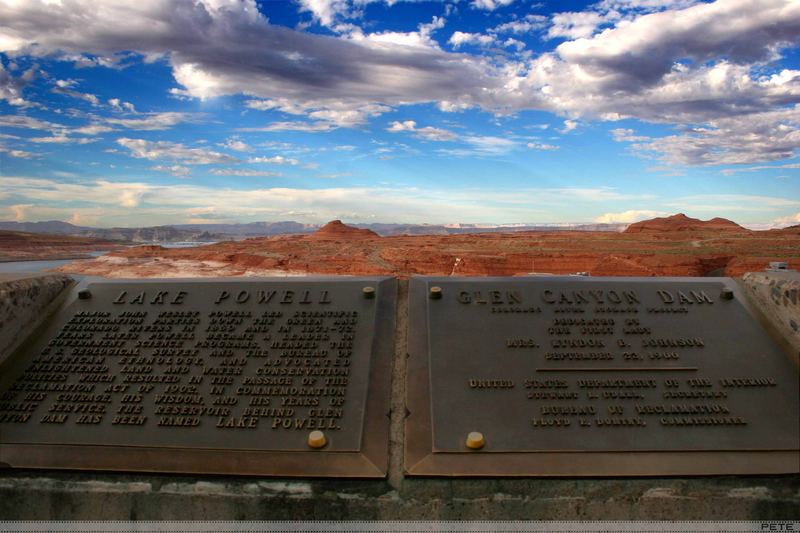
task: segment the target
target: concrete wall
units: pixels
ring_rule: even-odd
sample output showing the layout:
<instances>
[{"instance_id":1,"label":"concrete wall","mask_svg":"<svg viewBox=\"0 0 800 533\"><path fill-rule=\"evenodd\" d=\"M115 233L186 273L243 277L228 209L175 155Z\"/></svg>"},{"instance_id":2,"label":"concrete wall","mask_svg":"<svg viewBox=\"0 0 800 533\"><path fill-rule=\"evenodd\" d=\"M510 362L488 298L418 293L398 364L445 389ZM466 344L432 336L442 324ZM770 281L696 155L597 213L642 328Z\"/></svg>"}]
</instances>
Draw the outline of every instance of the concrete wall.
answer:
<instances>
[{"instance_id":1,"label":"concrete wall","mask_svg":"<svg viewBox=\"0 0 800 533\"><path fill-rule=\"evenodd\" d=\"M800 514L800 476L660 478L552 479L434 479L408 478L403 475L403 443L404 439L407 307L407 282L400 282L395 355L393 365L389 474L386 480L314 480L207 476L139 475L81 472L23 471L0 471L0 519L191 519L198 520L221 519L347 519L354 520L385 519L506 519L593 519L692 519L759 520L796 519Z\"/></svg>"},{"instance_id":2,"label":"concrete wall","mask_svg":"<svg viewBox=\"0 0 800 533\"><path fill-rule=\"evenodd\" d=\"M65 288L73 283L72 279L64 275L49 275L34 277L4 274L0 276L0 363L11 353L15 345L30 334L42 318L46 316Z\"/></svg>"}]
</instances>

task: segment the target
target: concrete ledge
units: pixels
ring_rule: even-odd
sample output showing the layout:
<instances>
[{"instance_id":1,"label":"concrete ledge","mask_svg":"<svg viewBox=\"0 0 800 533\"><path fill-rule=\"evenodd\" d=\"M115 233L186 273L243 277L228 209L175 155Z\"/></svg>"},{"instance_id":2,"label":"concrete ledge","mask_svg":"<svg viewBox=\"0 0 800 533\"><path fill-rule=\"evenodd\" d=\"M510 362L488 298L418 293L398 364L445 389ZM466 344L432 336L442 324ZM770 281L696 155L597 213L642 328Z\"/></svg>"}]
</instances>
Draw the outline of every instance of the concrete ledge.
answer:
<instances>
[{"instance_id":1,"label":"concrete ledge","mask_svg":"<svg viewBox=\"0 0 800 533\"><path fill-rule=\"evenodd\" d=\"M769 272L748 273L743 276L742 283L746 289L748 295L769 322L786 341L790 344L796 355L800 352L800 272L787 271L781 272Z\"/></svg>"},{"instance_id":2,"label":"concrete ledge","mask_svg":"<svg viewBox=\"0 0 800 533\"><path fill-rule=\"evenodd\" d=\"M800 481L796 476L744 478L736 477L681 479L654 478L648 479L560 480L547 479L509 480L465 480L407 479L397 488L384 481L311 481L276 479L193 478L169 476L120 476L81 474L43 474L16 472L0 479L0 519L95 519L118 520L237 519L374 520L385 519L444 520L665 519L785 520L800 517Z\"/></svg>"},{"instance_id":3,"label":"concrete ledge","mask_svg":"<svg viewBox=\"0 0 800 533\"><path fill-rule=\"evenodd\" d=\"M65 275L57 274L40 276L30 275L0 275L0 364L11 353L18 343L30 334L44 317L48 315L54 304L65 289L73 283L73 279Z\"/></svg>"}]
</instances>

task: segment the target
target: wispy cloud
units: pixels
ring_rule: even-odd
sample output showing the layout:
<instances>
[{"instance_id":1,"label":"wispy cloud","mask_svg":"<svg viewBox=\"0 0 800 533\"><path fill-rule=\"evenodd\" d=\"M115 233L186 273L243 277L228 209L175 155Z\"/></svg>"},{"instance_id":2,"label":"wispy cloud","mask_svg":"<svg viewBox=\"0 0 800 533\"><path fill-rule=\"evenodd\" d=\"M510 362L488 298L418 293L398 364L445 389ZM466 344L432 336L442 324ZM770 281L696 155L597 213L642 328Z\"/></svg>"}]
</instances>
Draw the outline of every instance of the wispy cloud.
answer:
<instances>
[{"instance_id":1,"label":"wispy cloud","mask_svg":"<svg viewBox=\"0 0 800 533\"><path fill-rule=\"evenodd\" d=\"M181 144L165 141L150 141L142 139L120 138L115 142L131 151L131 157L153 160L174 160L184 164L201 165L220 163L229 163L239 161L235 157L204 148L189 148Z\"/></svg>"},{"instance_id":2,"label":"wispy cloud","mask_svg":"<svg viewBox=\"0 0 800 533\"><path fill-rule=\"evenodd\" d=\"M515 140L503 137L468 135L460 139L467 145L463 148L440 149L438 153L449 155L464 157L494 157L505 156L515 149L519 147L519 143Z\"/></svg>"},{"instance_id":3,"label":"wispy cloud","mask_svg":"<svg viewBox=\"0 0 800 533\"><path fill-rule=\"evenodd\" d=\"M289 165L293 166L299 164L299 160L292 158L287 158L278 154L277 156L266 157L264 156L256 157L252 157L247 160L248 163L255 164L264 164L285 165Z\"/></svg>"},{"instance_id":4,"label":"wispy cloud","mask_svg":"<svg viewBox=\"0 0 800 533\"><path fill-rule=\"evenodd\" d=\"M535 150L548 151L558 150L560 148L559 146L546 143L534 142L529 142L526 146L531 149Z\"/></svg>"},{"instance_id":5,"label":"wispy cloud","mask_svg":"<svg viewBox=\"0 0 800 533\"><path fill-rule=\"evenodd\" d=\"M152 170L168 173L176 177L181 177L181 178L190 176L191 172L190 168L179 165L172 165L168 166L164 165L157 165L149 168Z\"/></svg>"},{"instance_id":6,"label":"wispy cloud","mask_svg":"<svg viewBox=\"0 0 800 533\"><path fill-rule=\"evenodd\" d=\"M104 123L121 126L128 129L146 131L161 130L165 130L183 122L198 120L198 116L187 113L179 112L161 112L148 114L142 118L130 118L126 119L116 118L105 118Z\"/></svg>"},{"instance_id":7,"label":"wispy cloud","mask_svg":"<svg viewBox=\"0 0 800 533\"><path fill-rule=\"evenodd\" d=\"M727 175L731 175L743 172L757 172L767 170L777 170L800 169L800 163L787 163L789 164L777 165L763 165L744 167L725 169L721 171L722 174Z\"/></svg>"},{"instance_id":8,"label":"wispy cloud","mask_svg":"<svg viewBox=\"0 0 800 533\"><path fill-rule=\"evenodd\" d=\"M27 151L21 150L11 149L4 146L0 144L0 152L1 152L11 157L23 159L32 159L40 156L38 154Z\"/></svg>"},{"instance_id":9,"label":"wispy cloud","mask_svg":"<svg viewBox=\"0 0 800 533\"><path fill-rule=\"evenodd\" d=\"M116 131L115 128L108 126L100 124L95 123L73 129L72 133L76 134L87 135L94 135Z\"/></svg>"},{"instance_id":10,"label":"wispy cloud","mask_svg":"<svg viewBox=\"0 0 800 533\"><path fill-rule=\"evenodd\" d=\"M227 139L224 143L220 143L219 146L240 152L250 152L255 151L253 147L244 142L239 139L233 138Z\"/></svg>"},{"instance_id":11,"label":"wispy cloud","mask_svg":"<svg viewBox=\"0 0 800 533\"><path fill-rule=\"evenodd\" d=\"M98 140L94 138L78 137L70 137L66 135L52 135L54 136L42 137L33 137L26 139L28 142L50 144L90 144Z\"/></svg>"},{"instance_id":12,"label":"wispy cloud","mask_svg":"<svg viewBox=\"0 0 800 533\"><path fill-rule=\"evenodd\" d=\"M262 127L252 127L238 128L238 131L247 132L272 132L289 131L312 132L326 132L335 129L334 125L330 123L320 122L315 123L301 122L292 122L283 121L279 122L274 122Z\"/></svg>"},{"instance_id":13,"label":"wispy cloud","mask_svg":"<svg viewBox=\"0 0 800 533\"><path fill-rule=\"evenodd\" d=\"M422 127L418 127L416 122L412 120L404 121L393 121L387 129L389 133L409 132L414 134L420 138L431 141L455 141L458 137L455 133L445 129L428 126Z\"/></svg>"},{"instance_id":14,"label":"wispy cloud","mask_svg":"<svg viewBox=\"0 0 800 533\"><path fill-rule=\"evenodd\" d=\"M65 126L55 123L38 119L25 115L0 115L0 126L7 128L42 130L60 130L65 129Z\"/></svg>"},{"instance_id":15,"label":"wispy cloud","mask_svg":"<svg viewBox=\"0 0 800 533\"><path fill-rule=\"evenodd\" d=\"M67 96L85 101L89 103L93 106L100 106L100 100L96 95L77 91L72 88L78 83L73 80L56 80L55 85L51 90L53 93Z\"/></svg>"},{"instance_id":16,"label":"wispy cloud","mask_svg":"<svg viewBox=\"0 0 800 533\"><path fill-rule=\"evenodd\" d=\"M224 168L220 169L212 169L211 173L217 176L227 176L250 177L277 177L283 175L279 172L258 170L252 169L243 169Z\"/></svg>"}]
</instances>

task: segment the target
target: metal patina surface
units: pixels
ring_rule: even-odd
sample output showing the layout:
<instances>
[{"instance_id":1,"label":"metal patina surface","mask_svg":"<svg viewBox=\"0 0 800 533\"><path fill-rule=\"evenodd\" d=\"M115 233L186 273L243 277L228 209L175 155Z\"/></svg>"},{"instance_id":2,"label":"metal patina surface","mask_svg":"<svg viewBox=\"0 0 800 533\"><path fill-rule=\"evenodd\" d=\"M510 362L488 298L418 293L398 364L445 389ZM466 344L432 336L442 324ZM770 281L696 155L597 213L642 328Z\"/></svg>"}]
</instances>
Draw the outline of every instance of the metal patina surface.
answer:
<instances>
[{"instance_id":1,"label":"metal patina surface","mask_svg":"<svg viewBox=\"0 0 800 533\"><path fill-rule=\"evenodd\" d=\"M617 476L800 473L800 416L797 365L757 323L734 282L728 278L420 278L411 278L407 388L406 472L412 475L457 476Z\"/></svg>"},{"instance_id":2,"label":"metal patina surface","mask_svg":"<svg viewBox=\"0 0 800 533\"><path fill-rule=\"evenodd\" d=\"M385 477L387 464L389 391L397 281L386 278L290 278L242 280L146 280L98 282L74 289L61 309L0 368L0 463L10 467L300 476Z\"/></svg>"}]
</instances>

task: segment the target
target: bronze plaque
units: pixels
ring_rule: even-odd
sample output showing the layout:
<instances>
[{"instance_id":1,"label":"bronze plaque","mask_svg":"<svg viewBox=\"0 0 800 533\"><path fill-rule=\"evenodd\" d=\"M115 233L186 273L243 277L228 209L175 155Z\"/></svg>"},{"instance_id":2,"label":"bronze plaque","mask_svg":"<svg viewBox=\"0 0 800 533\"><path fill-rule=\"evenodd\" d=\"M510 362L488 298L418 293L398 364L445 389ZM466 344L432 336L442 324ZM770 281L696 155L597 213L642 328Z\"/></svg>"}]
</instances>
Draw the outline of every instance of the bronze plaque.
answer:
<instances>
[{"instance_id":1,"label":"bronze plaque","mask_svg":"<svg viewBox=\"0 0 800 533\"><path fill-rule=\"evenodd\" d=\"M759 325L734 282L728 278L593 278L571 277L484 278L420 278L410 280L409 368L407 378L406 471L413 475L462 476L609 476L800 473L800 417L797 363Z\"/></svg>"},{"instance_id":2,"label":"bronze plaque","mask_svg":"<svg viewBox=\"0 0 800 533\"><path fill-rule=\"evenodd\" d=\"M389 392L397 282L388 278L252 278L245 280L222 279L107 281L76 288L58 313L0 368L0 461L4 466L109 470L294 476L385 477L387 466Z\"/></svg>"}]
</instances>

